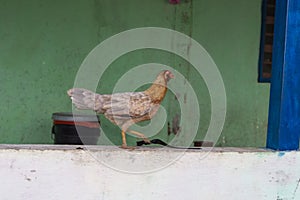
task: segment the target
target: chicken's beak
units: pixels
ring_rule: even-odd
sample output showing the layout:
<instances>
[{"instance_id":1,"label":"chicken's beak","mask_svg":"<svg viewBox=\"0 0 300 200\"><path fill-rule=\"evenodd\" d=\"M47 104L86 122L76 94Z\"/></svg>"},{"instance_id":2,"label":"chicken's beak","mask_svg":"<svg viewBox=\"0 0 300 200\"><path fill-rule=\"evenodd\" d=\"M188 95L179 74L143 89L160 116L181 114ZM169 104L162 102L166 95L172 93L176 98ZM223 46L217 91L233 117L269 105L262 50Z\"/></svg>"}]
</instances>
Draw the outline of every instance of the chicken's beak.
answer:
<instances>
[{"instance_id":1,"label":"chicken's beak","mask_svg":"<svg viewBox=\"0 0 300 200\"><path fill-rule=\"evenodd\" d=\"M169 79L174 79L175 77L171 72L169 75Z\"/></svg>"}]
</instances>

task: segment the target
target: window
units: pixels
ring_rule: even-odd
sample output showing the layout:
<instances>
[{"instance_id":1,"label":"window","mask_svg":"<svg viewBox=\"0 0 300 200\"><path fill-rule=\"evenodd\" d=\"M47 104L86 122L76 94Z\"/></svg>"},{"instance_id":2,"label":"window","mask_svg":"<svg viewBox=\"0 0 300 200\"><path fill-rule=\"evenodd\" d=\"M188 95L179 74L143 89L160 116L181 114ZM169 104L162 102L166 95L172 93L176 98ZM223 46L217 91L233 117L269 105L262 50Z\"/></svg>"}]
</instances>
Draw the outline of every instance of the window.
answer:
<instances>
[{"instance_id":1,"label":"window","mask_svg":"<svg viewBox=\"0 0 300 200\"><path fill-rule=\"evenodd\" d=\"M273 46L274 28L274 24L275 6L276 0L263 0L262 5L262 13L261 34L260 54L259 59L259 74L258 81L261 82L270 82L271 77L272 65L272 50Z\"/></svg>"}]
</instances>

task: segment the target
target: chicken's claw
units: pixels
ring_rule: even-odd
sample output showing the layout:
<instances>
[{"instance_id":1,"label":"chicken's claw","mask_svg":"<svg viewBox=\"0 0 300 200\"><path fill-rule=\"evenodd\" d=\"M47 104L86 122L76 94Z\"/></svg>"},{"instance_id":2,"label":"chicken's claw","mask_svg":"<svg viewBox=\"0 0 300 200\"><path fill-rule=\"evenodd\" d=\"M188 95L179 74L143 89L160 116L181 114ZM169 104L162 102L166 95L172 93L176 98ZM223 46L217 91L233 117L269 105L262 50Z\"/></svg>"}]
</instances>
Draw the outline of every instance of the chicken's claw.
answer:
<instances>
[{"instance_id":1,"label":"chicken's claw","mask_svg":"<svg viewBox=\"0 0 300 200\"><path fill-rule=\"evenodd\" d=\"M123 149L130 150L135 150L135 147L129 146L125 145L127 144L122 144L121 148Z\"/></svg>"},{"instance_id":2,"label":"chicken's claw","mask_svg":"<svg viewBox=\"0 0 300 200\"><path fill-rule=\"evenodd\" d=\"M147 138L143 138L143 140L146 145L151 144L151 141Z\"/></svg>"}]
</instances>

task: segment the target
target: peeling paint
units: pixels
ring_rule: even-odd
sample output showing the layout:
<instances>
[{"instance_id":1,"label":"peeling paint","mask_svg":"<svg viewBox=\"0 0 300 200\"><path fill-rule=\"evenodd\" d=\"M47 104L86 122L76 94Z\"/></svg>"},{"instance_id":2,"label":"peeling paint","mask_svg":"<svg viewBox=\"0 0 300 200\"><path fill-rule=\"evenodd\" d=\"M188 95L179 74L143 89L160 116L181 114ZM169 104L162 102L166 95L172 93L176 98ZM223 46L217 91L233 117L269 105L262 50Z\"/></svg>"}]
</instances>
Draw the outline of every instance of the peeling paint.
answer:
<instances>
[{"instance_id":1,"label":"peeling paint","mask_svg":"<svg viewBox=\"0 0 300 200\"><path fill-rule=\"evenodd\" d=\"M278 152L278 157L283 157L285 154L285 152Z\"/></svg>"},{"instance_id":2,"label":"peeling paint","mask_svg":"<svg viewBox=\"0 0 300 200\"><path fill-rule=\"evenodd\" d=\"M175 100L177 100L177 102L180 97L181 96L180 93L176 93L174 96Z\"/></svg>"},{"instance_id":3,"label":"peeling paint","mask_svg":"<svg viewBox=\"0 0 300 200\"><path fill-rule=\"evenodd\" d=\"M169 121L167 124L168 126L167 131L168 135L170 135L172 131L171 130L171 126Z\"/></svg>"},{"instance_id":4,"label":"peeling paint","mask_svg":"<svg viewBox=\"0 0 300 200\"><path fill-rule=\"evenodd\" d=\"M172 121L172 133L173 131L174 135L177 135L180 131L181 130L180 123L180 115L178 114L176 114Z\"/></svg>"}]
</instances>

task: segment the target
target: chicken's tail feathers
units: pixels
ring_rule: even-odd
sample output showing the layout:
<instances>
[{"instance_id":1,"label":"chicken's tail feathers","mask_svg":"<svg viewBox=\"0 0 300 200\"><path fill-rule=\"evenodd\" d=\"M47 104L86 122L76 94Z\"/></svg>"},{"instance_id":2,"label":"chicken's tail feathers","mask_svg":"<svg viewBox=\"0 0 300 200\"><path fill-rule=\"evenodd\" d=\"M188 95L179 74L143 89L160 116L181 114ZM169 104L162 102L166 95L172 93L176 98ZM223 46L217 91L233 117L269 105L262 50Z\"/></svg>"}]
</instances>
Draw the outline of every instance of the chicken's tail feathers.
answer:
<instances>
[{"instance_id":1,"label":"chicken's tail feathers","mask_svg":"<svg viewBox=\"0 0 300 200\"><path fill-rule=\"evenodd\" d=\"M89 110L93 110L100 113L102 108L101 95L99 94L97 94L89 90L81 88L73 88L69 90L68 89L67 93L70 97L73 103L77 109Z\"/></svg>"}]
</instances>

